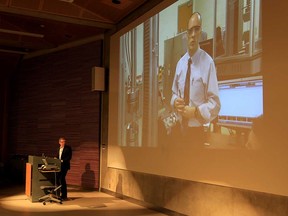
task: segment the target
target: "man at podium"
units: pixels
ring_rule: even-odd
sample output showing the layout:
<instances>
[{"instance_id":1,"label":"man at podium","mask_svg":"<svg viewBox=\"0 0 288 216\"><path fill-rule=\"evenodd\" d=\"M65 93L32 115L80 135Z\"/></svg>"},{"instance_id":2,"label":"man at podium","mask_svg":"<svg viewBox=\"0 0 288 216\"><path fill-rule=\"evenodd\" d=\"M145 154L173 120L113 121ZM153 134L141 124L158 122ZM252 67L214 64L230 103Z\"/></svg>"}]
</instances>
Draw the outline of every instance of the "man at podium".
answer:
<instances>
[{"instance_id":1,"label":"man at podium","mask_svg":"<svg viewBox=\"0 0 288 216\"><path fill-rule=\"evenodd\" d=\"M61 161L61 170L58 174L58 175L57 179L59 184L62 185L61 190L61 199L63 200L67 200L67 190L66 177L67 173L70 168L70 161L72 157L72 148L68 145L66 145L66 141L64 137L60 137L59 140L59 146L57 159L58 157Z\"/></svg>"}]
</instances>

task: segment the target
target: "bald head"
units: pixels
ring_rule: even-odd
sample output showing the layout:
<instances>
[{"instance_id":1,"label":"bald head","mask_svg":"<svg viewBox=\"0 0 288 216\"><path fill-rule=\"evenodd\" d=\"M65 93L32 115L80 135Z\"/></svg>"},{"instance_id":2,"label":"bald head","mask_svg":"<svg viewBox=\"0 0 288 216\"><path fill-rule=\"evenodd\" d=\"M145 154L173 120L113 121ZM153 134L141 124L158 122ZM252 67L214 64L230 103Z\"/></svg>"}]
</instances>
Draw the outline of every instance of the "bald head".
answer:
<instances>
[{"instance_id":1,"label":"bald head","mask_svg":"<svg viewBox=\"0 0 288 216\"><path fill-rule=\"evenodd\" d=\"M194 12L191 16L188 22L187 31L188 41L188 52L190 56L193 56L197 50L199 46L199 42L201 34L202 19L200 13L198 12Z\"/></svg>"},{"instance_id":2,"label":"bald head","mask_svg":"<svg viewBox=\"0 0 288 216\"><path fill-rule=\"evenodd\" d=\"M191 26L191 22L196 21L198 22L201 27L202 25L202 18L200 13L198 12L194 12L190 17L189 21L188 22L188 27L187 25L188 29L190 29L189 26Z\"/></svg>"}]
</instances>

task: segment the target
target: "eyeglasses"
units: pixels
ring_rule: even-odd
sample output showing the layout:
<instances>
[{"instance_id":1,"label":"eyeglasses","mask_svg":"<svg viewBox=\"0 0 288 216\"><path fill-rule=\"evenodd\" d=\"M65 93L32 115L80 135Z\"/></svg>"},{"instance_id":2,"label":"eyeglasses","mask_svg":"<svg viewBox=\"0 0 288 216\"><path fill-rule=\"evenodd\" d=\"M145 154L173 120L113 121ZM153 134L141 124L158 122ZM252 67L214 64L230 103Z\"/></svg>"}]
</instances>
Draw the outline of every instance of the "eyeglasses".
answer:
<instances>
[{"instance_id":1,"label":"eyeglasses","mask_svg":"<svg viewBox=\"0 0 288 216\"><path fill-rule=\"evenodd\" d=\"M201 26L195 26L187 30L188 35L191 36L193 35L194 34L192 33L197 34L201 31Z\"/></svg>"}]
</instances>

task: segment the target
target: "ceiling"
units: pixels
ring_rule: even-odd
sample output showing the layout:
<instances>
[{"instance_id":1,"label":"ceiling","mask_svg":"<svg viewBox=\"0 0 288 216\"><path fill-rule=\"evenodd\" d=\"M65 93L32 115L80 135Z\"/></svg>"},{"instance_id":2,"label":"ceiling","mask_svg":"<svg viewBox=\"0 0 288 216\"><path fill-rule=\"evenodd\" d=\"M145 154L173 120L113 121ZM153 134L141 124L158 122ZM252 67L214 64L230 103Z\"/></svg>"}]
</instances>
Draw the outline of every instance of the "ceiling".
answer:
<instances>
[{"instance_id":1,"label":"ceiling","mask_svg":"<svg viewBox=\"0 0 288 216\"><path fill-rule=\"evenodd\" d=\"M119 0L120 4L113 3L112 0L0 0L0 67L12 69L22 59L42 55L63 49L103 39L105 33L116 28L118 24L122 22L130 16L132 19L144 12L143 8L150 9L161 1L157 0Z\"/></svg>"}]
</instances>

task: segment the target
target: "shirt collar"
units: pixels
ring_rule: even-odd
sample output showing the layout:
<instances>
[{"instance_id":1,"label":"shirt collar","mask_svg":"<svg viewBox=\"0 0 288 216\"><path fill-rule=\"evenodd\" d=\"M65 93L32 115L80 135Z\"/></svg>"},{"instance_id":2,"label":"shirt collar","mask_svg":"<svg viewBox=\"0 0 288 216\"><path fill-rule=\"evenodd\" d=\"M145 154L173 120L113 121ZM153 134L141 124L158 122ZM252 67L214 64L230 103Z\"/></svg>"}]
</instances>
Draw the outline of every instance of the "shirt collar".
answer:
<instances>
[{"instance_id":1,"label":"shirt collar","mask_svg":"<svg viewBox=\"0 0 288 216\"><path fill-rule=\"evenodd\" d=\"M197 62L199 58L200 52L200 47L198 47L198 48L194 54L191 58L192 60L192 64L195 62ZM188 51L186 53L187 62L189 58L190 57Z\"/></svg>"}]
</instances>

